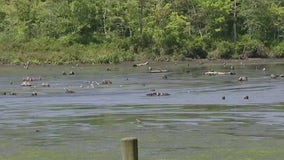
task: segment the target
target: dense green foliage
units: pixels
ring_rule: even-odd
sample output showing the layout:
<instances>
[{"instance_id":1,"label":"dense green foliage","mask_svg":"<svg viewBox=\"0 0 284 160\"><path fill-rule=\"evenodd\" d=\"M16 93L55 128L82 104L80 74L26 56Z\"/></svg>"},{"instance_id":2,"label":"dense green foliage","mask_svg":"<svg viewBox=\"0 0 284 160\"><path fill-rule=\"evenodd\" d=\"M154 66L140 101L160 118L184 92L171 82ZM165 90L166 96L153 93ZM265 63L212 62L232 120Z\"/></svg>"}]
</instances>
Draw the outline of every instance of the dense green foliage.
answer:
<instances>
[{"instance_id":1,"label":"dense green foliage","mask_svg":"<svg viewBox=\"0 0 284 160\"><path fill-rule=\"evenodd\" d=\"M0 0L0 62L5 63L24 63L28 61L38 64L43 63L61 64L68 63L117 63L125 61L149 59L158 60L182 60L186 58L236 58L259 57L284 57L284 42L284 0L164 0L38 0Z\"/></svg>"}]
</instances>

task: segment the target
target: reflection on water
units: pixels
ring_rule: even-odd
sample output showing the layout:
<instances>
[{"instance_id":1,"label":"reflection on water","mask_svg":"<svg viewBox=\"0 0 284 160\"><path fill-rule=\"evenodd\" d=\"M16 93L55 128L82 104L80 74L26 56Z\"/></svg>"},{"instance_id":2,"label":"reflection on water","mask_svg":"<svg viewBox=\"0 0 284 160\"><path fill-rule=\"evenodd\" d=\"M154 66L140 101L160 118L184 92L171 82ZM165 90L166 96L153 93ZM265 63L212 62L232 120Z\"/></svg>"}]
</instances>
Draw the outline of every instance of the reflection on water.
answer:
<instances>
[{"instance_id":1,"label":"reflection on water","mask_svg":"<svg viewBox=\"0 0 284 160\"><path fill-rule=\"evenodd\" d=\"M76 74L72 76L65 76L61 75L62 70L68 71L71 67L64 66L47 68L40 67L29 70L22 70L18 68L0 68L0 92L9 91L17 92L16 96L0 95L0 160L28 160L32 159L43 160L79 159L88 160L94 159L103 160L111 160L120 159L120 139L127 136L136 136L139 140L139 157L146 160L161 159L175 160L194 159L223 159L227 160L246 159L264 160L269 159L284 159L284 138L283 134L284 110L283 100L284 94L284 78L273 79L269 77L270 73L280 74L284 70L284 65L268 66L266 71L256 70L254 66L235 66L237 75L229 76L206 76L202 74L213 67L190 67L188 72L187 64L168 68L171 72L167 73L167 79L162 78L164 74L147 74L145 68L132 68L124 70L114 66L111 71L101 71L106 66L88 66L77 68L72 68ZM40 87L41 82L33 82L38 92L38 96L31 96L32 87L20 87L21 78L30 74L41 75L44 81L50 82L51 88ZM166 97L147 97L146 94L152 89L172 94ZM104 79L109 79L114 83L110 85L103 85L91 87L89 81L95 81L99 82ZM250 77L247 82L236 81L241 74ZM64 94L65 87L75 90L75 94ZM213 69L225 71L224 66L214 66ZM250 96L248 100L242 99L246 95Z\"/></svg>"}]
</instances>

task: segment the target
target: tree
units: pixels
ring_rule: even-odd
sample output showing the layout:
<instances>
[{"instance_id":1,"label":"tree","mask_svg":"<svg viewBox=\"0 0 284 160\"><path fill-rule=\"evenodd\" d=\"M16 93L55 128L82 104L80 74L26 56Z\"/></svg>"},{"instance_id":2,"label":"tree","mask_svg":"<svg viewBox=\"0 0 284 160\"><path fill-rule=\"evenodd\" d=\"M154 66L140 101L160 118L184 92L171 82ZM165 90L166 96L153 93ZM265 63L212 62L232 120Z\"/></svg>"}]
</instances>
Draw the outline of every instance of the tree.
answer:
<instances>
[{"instance_id":1,"label":"tree","mask_svg":"<svg viewBox=\"0 0 284 160\"><path fill-rule=\"evenodd\" d=\"M267 22L265 22L268 17L267 18L267 13L269 13L269 4L270 2L263 0L242 0L240 7L240 14L239 12L240 17L243 21L243 23L242 30L243 30L248 33L248 35L252 37L252 38L261 39L261 38L263 34L261 33L265 33L265 25L267 25Z\"/></svg>"},{"instance_id":2,"label":"tree","mask_svg":"<svg viewBox=\"0 0 284 160\"><path fill-rule=\"evenodd\" d=\"M190 23L186 21L186 17L180 15L179 16L177 12L172 12L169 18L169 22L167 24L164 29L164 33L163 38L164 36L163 43L163 48L165 48L166 53L169 54L173 54L173 52L178 51L178 52L181 51L182 48L186 48L186 42L189 38L187 32L187 28L189 28L190 24Z\"/></svg>"},{"instance_id":3,"label":"tree","mask_svg":"<svg viewBox=\"0 0 284 160\"><path fill-rule=\"evenodd\" d=\"M56 52L60 52L60 56L66 52L71 52L76 55L79 50L83 48L87 49L89 54L94 55L94 48L104 50L100 54L106 54L111 48L114 53L126 52L125 53L148 54L155 57L166 55L165 57L173 55L181 55L194 58L205 58L208 54L225 55L215 57L228 58L232 55L232 50L236 51L240 54L246 52L250 52L252 56L267 55L266 52L273 50L278 52L282 52L284 33L284 15L283 0L167 0L60 0L0 0L0 49L9 51L9 50L28 51L38 51L42 49ZM69 48L77 48L77 50L72 49L65 51ZM222 50L225 46L229 46Z\"/></svg>"}]
</instances>

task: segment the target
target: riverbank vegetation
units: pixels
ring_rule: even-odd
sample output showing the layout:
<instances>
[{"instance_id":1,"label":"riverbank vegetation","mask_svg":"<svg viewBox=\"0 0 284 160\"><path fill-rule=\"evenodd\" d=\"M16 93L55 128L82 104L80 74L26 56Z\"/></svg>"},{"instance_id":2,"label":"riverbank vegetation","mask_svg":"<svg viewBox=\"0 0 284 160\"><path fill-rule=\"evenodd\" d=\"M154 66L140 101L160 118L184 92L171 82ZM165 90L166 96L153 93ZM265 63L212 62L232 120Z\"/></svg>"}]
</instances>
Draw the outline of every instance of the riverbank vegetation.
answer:
<instances>
[{"instance_id":1,"label":"riverbank vegetation","mask_svg":"<svg viewBox=\"0 0 284 160\"><path fill-rule=\"evenodd\" d=\"M270 57L284 57L284 5L283 0L170 0L65 0L58 1L51 0L0 0L0 63L20 64L28 62L35 64L101 63L119 63L125 61L142 60L149 59L158 61L181 60L189 58L242 58L259 57L263 58Z\"/></svg>"}]
</instances>

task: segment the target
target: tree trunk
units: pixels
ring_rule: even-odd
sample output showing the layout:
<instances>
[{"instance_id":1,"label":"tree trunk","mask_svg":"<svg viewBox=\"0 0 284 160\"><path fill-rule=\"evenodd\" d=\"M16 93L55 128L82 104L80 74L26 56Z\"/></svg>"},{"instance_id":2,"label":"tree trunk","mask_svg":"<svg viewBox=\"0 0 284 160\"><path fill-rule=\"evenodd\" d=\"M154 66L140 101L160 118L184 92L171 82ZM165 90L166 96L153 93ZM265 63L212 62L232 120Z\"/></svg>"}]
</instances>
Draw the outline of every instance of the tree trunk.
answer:
<instances>
[{"instance_id":1,"label":"tree trunk","mask_svg":"<svg viewBox=\"0 0 284 160\"><path fill-rule=\"evenodd\" d=\"M237 40L237 0L234 0L234 16L233 31L233 39L235 43Z\"/></svg>"},{"instance_id":2,"label":"tree trunk","mask_svg":"<svg viewBox=\"0 0 284 160\"><path fill-rule=\"evenodd\" d=\"M140 11L139 12L139 28L140 34L142 37L143 31L143 21L142 23L143 17L143 0L139 0Z\"/></svg>"}]
</instances>

